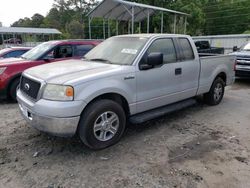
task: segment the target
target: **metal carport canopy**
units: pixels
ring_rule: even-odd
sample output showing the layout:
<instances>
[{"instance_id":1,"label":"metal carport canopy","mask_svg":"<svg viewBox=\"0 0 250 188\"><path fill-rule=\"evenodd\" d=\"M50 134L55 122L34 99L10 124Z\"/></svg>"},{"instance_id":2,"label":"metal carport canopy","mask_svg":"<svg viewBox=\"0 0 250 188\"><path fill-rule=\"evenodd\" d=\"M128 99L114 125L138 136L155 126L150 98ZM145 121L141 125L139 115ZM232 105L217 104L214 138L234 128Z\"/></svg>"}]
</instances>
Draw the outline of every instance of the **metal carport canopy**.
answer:
<instances>
[{"instance_id":1,"label":"metal carport canopy","mask_svg":"<svg viewBox=\"0 0 250 188\"><path fill-rule=\"evenodd\" d=\"M134 2L130 2L123 0L103 0L102 2L98 4L95 8L88 13L89 21L89 31L91 35L90 21L91 23L92 18L96 18L111 19L119 21L130 21L131 19L132 25L132 34L134 31L134 22L140 22L143 20L148 19L148 30L149 28L149 17L155 13L157 11L161 12L162 14L161 26L162 25L161 31L162 31L163 25L163 12L165 12L170 13L175 15L175 23L176 21L176 15L180 15L185 17L185 18L190 15L188 14L177 11L159 7L143 4Z\"/></svg>"}]
</instances>

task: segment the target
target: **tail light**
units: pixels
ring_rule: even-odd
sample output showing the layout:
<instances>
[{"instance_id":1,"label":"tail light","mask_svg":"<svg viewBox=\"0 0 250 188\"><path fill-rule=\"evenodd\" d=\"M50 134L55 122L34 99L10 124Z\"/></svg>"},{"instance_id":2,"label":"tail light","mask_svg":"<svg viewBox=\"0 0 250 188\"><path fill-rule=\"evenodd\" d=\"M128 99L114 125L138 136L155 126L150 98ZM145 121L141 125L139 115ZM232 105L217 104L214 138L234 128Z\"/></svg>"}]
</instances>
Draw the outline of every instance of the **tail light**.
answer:
<instances>
[{"instance_id":1,"label":"tail light","mask_svg":"<svg viewBox=\"0 0 250 188\"><path fill-rule=\"evenodd\" d=\"M236 71L236 66L238 62L236 59L234 65L233 70Z\"/></svg>"}]
</instances>

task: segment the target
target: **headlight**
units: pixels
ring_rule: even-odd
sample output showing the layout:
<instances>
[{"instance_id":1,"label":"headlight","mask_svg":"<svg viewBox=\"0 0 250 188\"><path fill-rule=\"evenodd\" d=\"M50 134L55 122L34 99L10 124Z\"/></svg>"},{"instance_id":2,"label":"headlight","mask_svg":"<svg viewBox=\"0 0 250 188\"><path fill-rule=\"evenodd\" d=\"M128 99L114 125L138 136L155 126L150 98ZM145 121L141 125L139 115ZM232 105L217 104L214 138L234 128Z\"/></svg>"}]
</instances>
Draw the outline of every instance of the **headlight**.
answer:
<instances>
[{"instance_id":1,"label":"headlight","mask_svg":"<svg viewBox=\"0 0 250 188\"><path fill-rule=\"evenodd\" d=\"M56 85L52 84L47 84L49 85L46 85L43 95L44 100L45 99L59 101L72 101L74 98L74 88L71 86Z\"/></svg>"},{"instance_id":2,"label":"headlight","mask_svg":"<svg viewBox=\"0 0 250 188\"><path fill-rule=\"evenodd\" d=\"M7 67L0 67L0 75L5 71Z\"/></svg>"}]
</instances>

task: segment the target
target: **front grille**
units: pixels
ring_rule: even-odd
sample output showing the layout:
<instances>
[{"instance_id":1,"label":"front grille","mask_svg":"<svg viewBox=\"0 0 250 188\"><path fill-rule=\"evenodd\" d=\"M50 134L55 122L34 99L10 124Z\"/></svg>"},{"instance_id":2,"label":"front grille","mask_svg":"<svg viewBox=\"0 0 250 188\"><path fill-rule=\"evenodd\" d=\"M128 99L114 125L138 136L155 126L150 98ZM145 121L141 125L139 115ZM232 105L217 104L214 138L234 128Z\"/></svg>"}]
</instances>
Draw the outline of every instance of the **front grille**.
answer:
<instances>
[{"instance_id":1,"label":"front grille","mask_svg":"<svg viewBox=\"0 0 250 188\"><path fill-rule=\"evenodd\" d=\"M28 96L34 99L36 99L41 85L42 84L38 82L30 79L26 77L22 76L20 84L20 90Z\"/></svg>"},{"instance_id":2,"label":"front grille","mask_svg":"<svg viewBox=\"0 0 250 188\"><path fill-rule=\"evenodd\" d=\"M237 61L237 64L240 65L250 65L250 56L238 56L236 57Z\"/></svg>"}]
</instances>

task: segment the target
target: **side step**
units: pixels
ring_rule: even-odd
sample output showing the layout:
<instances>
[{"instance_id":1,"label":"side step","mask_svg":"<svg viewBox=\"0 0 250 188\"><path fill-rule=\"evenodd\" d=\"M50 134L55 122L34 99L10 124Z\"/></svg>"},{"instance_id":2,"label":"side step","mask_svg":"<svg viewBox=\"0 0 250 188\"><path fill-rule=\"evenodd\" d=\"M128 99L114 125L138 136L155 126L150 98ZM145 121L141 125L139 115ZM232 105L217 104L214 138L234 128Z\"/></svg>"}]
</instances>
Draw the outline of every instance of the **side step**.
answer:
<instances>
[{"instance_id":1,"label":"side step","mask_svg":"<svg viewBox=\"0 0 250 188\"><path fill-rule=\"evenodd\" d=\"M195 105L198 102L194 99L189 99L185 100L178 102L165 106L155 109L140 113L130 117L129 119L131 123L135 124L139 124L152 119L168 114L172 112L174 112L180 110L184 108Z\"/></svg>"}]
</instances>

